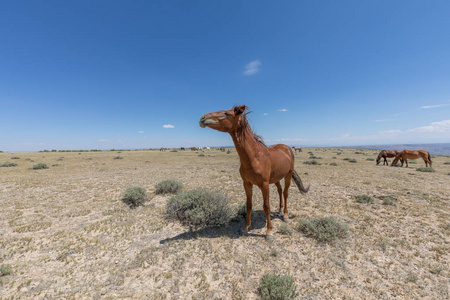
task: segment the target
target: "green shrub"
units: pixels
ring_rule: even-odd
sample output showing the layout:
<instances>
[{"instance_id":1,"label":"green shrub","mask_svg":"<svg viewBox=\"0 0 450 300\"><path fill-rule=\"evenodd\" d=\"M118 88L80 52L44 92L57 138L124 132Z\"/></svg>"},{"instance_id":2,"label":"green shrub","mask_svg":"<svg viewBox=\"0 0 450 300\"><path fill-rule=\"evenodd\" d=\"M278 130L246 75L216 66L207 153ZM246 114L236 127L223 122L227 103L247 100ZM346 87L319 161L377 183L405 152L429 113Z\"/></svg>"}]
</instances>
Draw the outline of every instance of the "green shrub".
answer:
<instances>
[{"instance_id":1,"label":"green shrub","mask_svg":"<svg viewBox=\"0 0 450 300\"><path fill-rule=\"evenodd\" d=\"M15 163L9 162L5 162L1 164L0 163L0 167L14 167L18 165Z\"/></svg>"},{"instance_id":2,"label":"green shrub","mask_svg":"<svg viewBox=\"0 0 450 300\"><path fill-rule=\"evenodd\" d=\"M155 193L158 194L167 194L169 193L176 194L182 191L183 185L182 183L176 180L173 179L167 180L157 183Z\"/></svg>"},{"instance_id":3,"label":"green shrub","mask_svg":"<svg viewBox=\"0 0 450 300\"><path fill-rule=\"evenodd\" d=\"M355 196L355 198L356 202L361 203L367 204L371 204L374 203L374 198L370 196L363 194L361 195Z\"/></svg>"},{"instance_id":4,"label":"green shrub","mask_svg":"<svg viewBox=\"0 0 450 300\"><path fill-rule=\"evenodd\" d=\"M394 205L392 206L396 205L396 199L395 199L391 197L386 197L384 198L383 199L383 203L381 204L386 205Z\"/></svg>"},{"instance_id":5,"label":"green shrub","mask_svg":"<svg viewBox=\"0 0 450 300\"><path fill-rule=\"evenodd\" d=\"M219 192L203 189L195 189L195 190L183 192L170 198L167 205L167 212L168 216L177 219L186 225L191 225L196 227L217 226L227 224L231 219L233 215L233 211L230 206L228 197Z\"/></svg>"},{"instance_id":6,"label":"green shrub","mask_svg":"<svg viewBox=\"0 0 450 300\"><path fill-rule=\"evenodd\" d=\"M119 156L117 156L112 159L123 159L123 157Z\"/></svg>"},{"instance_id":7,"label":"green shrub","mask_svg":"<svg viewBox=\"0 0 450 300\"><path fill-rule=\"evenodd\" d=\"M320 163L319 163L315 160L310 160L312 161L307 161L303 162L303 164L312 165L320 165Z\"/></svg>"},{"instance_id":8,"label":"green shrub","mask_svg":"<svg viewBox=\"0 0 450 300\"><path fill-rule=\"evenodd\" d=\"M146 191L144 188L140 187L129 187L124 193L121 200L131 208L135 208L138 206L143 205L147 198Z\"/></svg>"},{"instance_id":9,"label":"green shrub","mask_svg":"<svg viewBox=\"0 0 450 300\"><path fill-rule=\"evenodd\" d=\"M435 169L434 169L430 167L419 167L421 168L417 168L416 170L422 172L435 172Z\"/></svg>"},{"instance_id":10,"label":"green shrub","mask_svg":"<svg viewBox=\"0 0 450 300\"><path fill-rule=\"evenodd\" d=\"M292 231L290 227L286 224L282 224L278 229L278 230L281 234L288 235L292 235Z\"/></svg>"},{"instance_id":11,"label":"green shrub","mask_svg":"<svg viewBox=\"0 0 450 300\"><path fill-rule=\"evenodd\" d=\"M332 217L320 217L310 220L302 218L299 222L298 230L303 233L315 239L320 242L328 243L333 241L339 238L345 238L348 230L348 226L338 221Z\"/></svg>"},{"instance_id":12,"label":"green shrub","mask_svg":"<svg viewBox=\"0 0 450 300\"><path fill-rule=\"evenodd\" d=\"M366 158L366 161L375 161L375 159L373 158Z\"/></svg>"},{"instance_id":13,"label":"green shrub","mask_svg":"<svg viewBox=\"0 0 450 300\"><path fill-rule=\"evenodd\" d=\"M343 160L353 163L356 163L357 162L356 159L352 158L344 158Z\"/></svg>"},{"instance_id":14,"label":"green shrub","mask_svg":"<svg viewBox=\"0 0 450 300\"><path fill-rule=\"evenodd\" d=\"M269 273L263 276L260 281L260 285L259 290L262 300L285 300L296 299L298 296L297 287L294 278L288 275L280 275Z\"/></svg>"},{"instance_id":15,"label":"green shrub","mask_svg":"<svg viewBox=\"0 0 450 300\"><path fill-rule=\"evenodd\" d=\"M444 162L444 165L450 165L450 162Z\"/></svg>"},{"instance_id":16,"label":"green shrub","mask_svg":"<svg viewBox=\"0 0 450 300\"><path fill-rule=\"evenodd\" d=\"M337 163L335 162L330 163L331 166L337 166Z\"/></svg>"},{"instance_id":17,"label":"green shrub","mask_svg":"<svg viewBox=\"0 0 450 300\"><path fill-rule=\"evenodd\" d=\"M33 165L32 169L36 170L43 169L49 169L48 165L44 163L40 163Z\"/></svg>"},{"instance_id":18,"label":"green shrub","mask_svg":"<svg viewBox=\"0 0 450 300\"><path fill-rule=\"evenodd\" d=\"M11 159L20 159L20 157L11 157Z\"/></svg>"},{"instance_id":19,"label":"green shrub","mask_svg":"<svg viewBox=\"0 0 450 300\"><path fill-rule=\"evenodd\" d=\"M1 265L0 268L0 277L10 275L11 273L11 267L12 269L11 265L7 264L5 265Z\"/></svg>"}]
</instances>

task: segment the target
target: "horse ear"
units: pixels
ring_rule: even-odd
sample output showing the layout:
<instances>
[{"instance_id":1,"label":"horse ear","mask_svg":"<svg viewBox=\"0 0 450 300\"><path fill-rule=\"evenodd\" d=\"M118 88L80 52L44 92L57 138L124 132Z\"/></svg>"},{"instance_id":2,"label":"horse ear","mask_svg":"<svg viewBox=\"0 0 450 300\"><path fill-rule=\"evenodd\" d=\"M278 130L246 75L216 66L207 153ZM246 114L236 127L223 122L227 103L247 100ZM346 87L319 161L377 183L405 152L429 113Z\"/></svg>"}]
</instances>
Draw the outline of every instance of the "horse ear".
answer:
<instances>
[{"instance_id":1,"label":"horse ear","mask_svg":"<svg viewBox=\"0 0 450 300\"><path fill-rule=\"evenodd\" d=\"M243 113L246 109L247 107L244 105L235 107L234 108L235 115L239 115Z\"/></svg>"}]
</instances>

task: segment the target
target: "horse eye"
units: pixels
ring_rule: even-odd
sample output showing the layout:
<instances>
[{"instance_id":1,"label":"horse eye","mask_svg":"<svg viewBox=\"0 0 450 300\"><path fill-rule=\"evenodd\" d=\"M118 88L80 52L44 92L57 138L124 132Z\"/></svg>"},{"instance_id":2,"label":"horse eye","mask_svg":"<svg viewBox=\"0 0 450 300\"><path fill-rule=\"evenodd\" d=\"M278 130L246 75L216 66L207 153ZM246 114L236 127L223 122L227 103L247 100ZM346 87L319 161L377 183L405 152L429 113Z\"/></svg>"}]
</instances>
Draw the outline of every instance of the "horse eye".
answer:
<instances>
[{"instance_id":1,"label":"horse eye","mask_svg":"<svg viewBox=\"0 0 450 300\"><path fill-rule=\"evenodd\" d=\"M225 112L225 116L228 116L231 115L227 112Z\"/></svg>"}]
</instances>

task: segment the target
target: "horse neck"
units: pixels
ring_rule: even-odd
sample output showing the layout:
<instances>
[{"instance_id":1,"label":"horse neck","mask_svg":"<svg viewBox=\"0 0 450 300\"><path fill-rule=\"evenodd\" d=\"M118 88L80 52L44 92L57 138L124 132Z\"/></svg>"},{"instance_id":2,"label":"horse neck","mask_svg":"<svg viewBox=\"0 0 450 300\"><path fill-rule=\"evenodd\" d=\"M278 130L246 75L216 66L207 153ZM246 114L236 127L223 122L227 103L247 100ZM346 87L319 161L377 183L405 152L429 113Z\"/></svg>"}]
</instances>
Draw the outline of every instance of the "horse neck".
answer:
<instances>
[{"instance_id":1,"label":"horse neck","mask_svg":"<svg viewBox=\"0 0 450 300\"><path fill-rule=\"evenodd\" d=\"M249 128L245 128L242 133L239 133L235 130L229 133L232 138L237 151L241 162L244 166L252 164L250 163L259 157L255 154L260 151L262 147L266 147L256 140L252 132Z\"/></svg>"}]
</instances>

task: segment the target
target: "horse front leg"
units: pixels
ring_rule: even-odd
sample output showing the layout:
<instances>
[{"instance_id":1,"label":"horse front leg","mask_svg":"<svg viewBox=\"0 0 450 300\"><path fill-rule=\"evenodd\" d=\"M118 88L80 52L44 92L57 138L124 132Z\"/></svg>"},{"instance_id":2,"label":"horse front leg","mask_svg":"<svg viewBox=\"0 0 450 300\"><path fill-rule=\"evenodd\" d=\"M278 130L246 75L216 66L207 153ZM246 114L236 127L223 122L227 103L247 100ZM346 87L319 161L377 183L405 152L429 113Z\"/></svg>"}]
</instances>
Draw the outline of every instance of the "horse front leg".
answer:
<instances>
[{"instance_id":1,"label":"horse front leg","mask_svg":"<svg viewBox=\"0 0 450 300\"><path fill-rule=\"evenodd\" d=\"M263 206L266 217L267 224L266 239L266 240L270 242L273 241L272 230L273 227L271 222L270 215L269 187L269 183L267 182L268 183L264 183L260 186L261 192L262 190L263 202Z\"/></svg>"},{"instance_id":2,"label":"horse front leg","mask_svg":"<svg viewBox=\"0 0 450 300\"><path fill-rule=\"evenodd\" d=\"M252 200L253 183L252 185L250 182L248 182L244 181L244 187L246 195L246 217L245 224L242 230L243 234L248 234L248 228L250 227L251 223Z\"/></svg>"}]
</instances>

